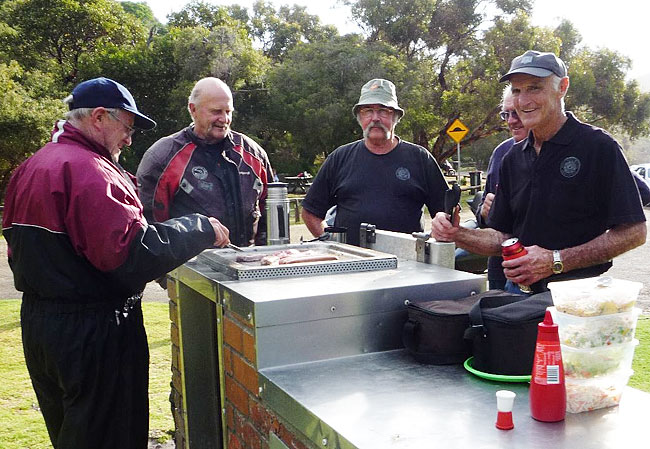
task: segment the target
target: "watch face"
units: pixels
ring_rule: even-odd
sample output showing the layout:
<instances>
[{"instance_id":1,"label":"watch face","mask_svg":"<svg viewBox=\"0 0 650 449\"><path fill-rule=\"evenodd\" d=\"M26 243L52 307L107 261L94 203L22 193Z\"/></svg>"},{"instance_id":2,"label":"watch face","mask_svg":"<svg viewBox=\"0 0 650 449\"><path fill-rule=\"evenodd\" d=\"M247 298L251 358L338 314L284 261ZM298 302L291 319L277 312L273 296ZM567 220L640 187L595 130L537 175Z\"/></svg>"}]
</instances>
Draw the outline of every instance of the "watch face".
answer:
<instances>
[{"instance_id":1,"label":"watch face","mask_svg":"<svg viewBox=\"0 0 650 449\"><path fill-rule=\"evenodd\" d=\"M563 265L562 262L554 262L552 267L552 271L556 274L558 274L562 273L563 269Z\"/></svg>"}]
</instances>

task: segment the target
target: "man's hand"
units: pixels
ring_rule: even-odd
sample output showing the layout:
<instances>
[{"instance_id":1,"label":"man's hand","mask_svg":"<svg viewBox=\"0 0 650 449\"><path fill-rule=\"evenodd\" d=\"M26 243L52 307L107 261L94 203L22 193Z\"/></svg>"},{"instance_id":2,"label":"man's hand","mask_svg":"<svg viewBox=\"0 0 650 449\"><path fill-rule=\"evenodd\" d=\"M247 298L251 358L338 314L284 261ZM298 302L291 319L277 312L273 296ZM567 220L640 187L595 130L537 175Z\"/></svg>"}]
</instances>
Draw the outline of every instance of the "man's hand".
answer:
<instances>
[{"instance_id":1,"label":"man's hand","mask_svg":"<svg viewBox=\"0 0 650 449\"><path fill-rule=\"evenodd\" d=\"M480 213L483 219L486 220L488 216L495 196L494 193L487 193L485 197L484 201L481 207L481 211Z\"/></svg>"},{"instance_id":2,"label":"man's hand","mask_svg":"<svg viewBox=\"0 0 650 449\"><path fill-rule=\"evenodd\" d=\"M221 248L225 246L230 243L229 236L229 230L215 218L209 216L209 220L213 228L215 235L215 240L214 245Z\"/></svg>"},{"instance_id":3,"label":"man's hand","mask_svg":"<svg viewBox=\"0 0 650 449\"><path fill-rule=\"evenodd\" d=\"M454 222L450 223L450 216L443 212L438 212L434 217L432 221L431 232L431 236L438 241L445 242L454 242L457 231L458 232L460 220L459 211L459 205L454 209L453 218Z\"/></svg>"},{"instance_id":4,"label":"man's hand","mask_svg":"<svg viewBox=\"0 0 650 449\"><path fill-rule=\"evenodd\" d=\"M528 286L540 280L552 275L552 268L553 258L552 251L535 245L526 248L528 254L519 258L508 260L504 260L502 264L506 278L515 283Z\"/></svg>"}]
</instances>

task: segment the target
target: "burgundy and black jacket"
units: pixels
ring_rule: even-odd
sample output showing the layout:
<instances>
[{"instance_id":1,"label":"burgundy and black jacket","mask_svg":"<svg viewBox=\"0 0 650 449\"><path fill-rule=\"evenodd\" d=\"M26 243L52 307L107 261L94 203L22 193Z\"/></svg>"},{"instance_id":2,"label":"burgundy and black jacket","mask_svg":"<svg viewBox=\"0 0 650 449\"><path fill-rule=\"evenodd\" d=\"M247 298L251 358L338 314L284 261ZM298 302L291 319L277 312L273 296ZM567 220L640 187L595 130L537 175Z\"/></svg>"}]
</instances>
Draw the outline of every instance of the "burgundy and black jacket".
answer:
<instances>
[{"instance_id":1,"label":"burgundy and black jacket","mask_svg":"<svg viewBox=\"0 0 650 449\"><path fill-rule=\"evenodd\" d=\"M129 175L111 160L107 149L88 139L69 123L58 121L51 141L16 169L6 190L3 220L3 232L8 244L9 262L14 274L15 287L27 297L69 303L119 302L142 291L146 283L163 275L213 244L215 235L207 217L197 214L150 225L144 217L142 206Z\"/></svg>"},{"instance_id":2,"label":"burgundy and black jacket","mask_svg":"<svg viewBox=\"0 0 650 449\"><path fill-rule=\"evenodd\" d=\"M265 204L267 192L267 184L272 178L271 166L266 153L259 145L245 135L231 130L225 140L217 145L209 145L196 135L191 126L171 135L160 139L145 152L137 171L138 189L147 219L151 221L161 221L193 212L197 212L216 218L229 229L231 241L237 245L266 245L266 217Z\"/></svg>"}]
</instances>

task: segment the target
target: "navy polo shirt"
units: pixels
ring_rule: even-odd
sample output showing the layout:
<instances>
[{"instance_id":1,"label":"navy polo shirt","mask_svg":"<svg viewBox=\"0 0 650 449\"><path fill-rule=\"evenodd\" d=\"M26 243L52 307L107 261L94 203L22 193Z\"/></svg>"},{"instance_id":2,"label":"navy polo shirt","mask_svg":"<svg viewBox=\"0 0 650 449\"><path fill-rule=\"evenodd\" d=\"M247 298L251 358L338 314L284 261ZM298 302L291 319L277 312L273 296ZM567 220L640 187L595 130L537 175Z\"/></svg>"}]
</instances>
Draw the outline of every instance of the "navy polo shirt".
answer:
<instances>
[{"instance_id":1,"label":"navy polo shirt","mask_svg":"<svg viewBox=\"0 0 650 449\"><path fill-rule=\"evenodd\" d=\"M500 173L500 181L488 220L489 226L502 232L518 237L525 246L537 245L547 249L561 249L575 246L588 242L616 225L628 223L644 222L645 218L636 185L624 156L617 142L604 130L578 121L572 113L566 112L568 119L559 131L549 141L543 142L539 156L535 152L532 133L524 140L514 145L503 160ZM611 262L600 266L595 271L604 272L611 266Z\"/></svg>"}]
</instances>

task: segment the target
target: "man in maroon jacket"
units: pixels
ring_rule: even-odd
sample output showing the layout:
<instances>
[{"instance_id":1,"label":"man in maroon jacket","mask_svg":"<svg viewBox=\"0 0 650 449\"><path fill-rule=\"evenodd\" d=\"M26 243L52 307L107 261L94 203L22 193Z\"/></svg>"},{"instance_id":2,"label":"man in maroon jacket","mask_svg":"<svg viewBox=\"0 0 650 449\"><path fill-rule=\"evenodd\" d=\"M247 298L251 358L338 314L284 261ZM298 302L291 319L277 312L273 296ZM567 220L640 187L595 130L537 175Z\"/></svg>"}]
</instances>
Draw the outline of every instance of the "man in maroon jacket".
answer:
<instances>
[{"instance_id":1,"label":"man in maroon jacket","mask_svg":"<svg viewBox=\"0 0 650 449\"><path fill-rule=\"evenodd\" d=\"M16 288L23 292L21 326L26 363L53 446L58 449L146 449L148 439L148 346L142 319L140 300L146 283L164 274L205 249L229 244L228 231L217 220L196 213L156 224L148 224L131 177L117 162L122 147L130 144L134 128L151 129L156 123L139 112L131 93L118 83L104 77L80 83L66 100L70 108L65 120L57 122L50 142L21 165L13 175L6 192L2 231L8 243L8 254Z\"/></svg>"}]
</instances>

